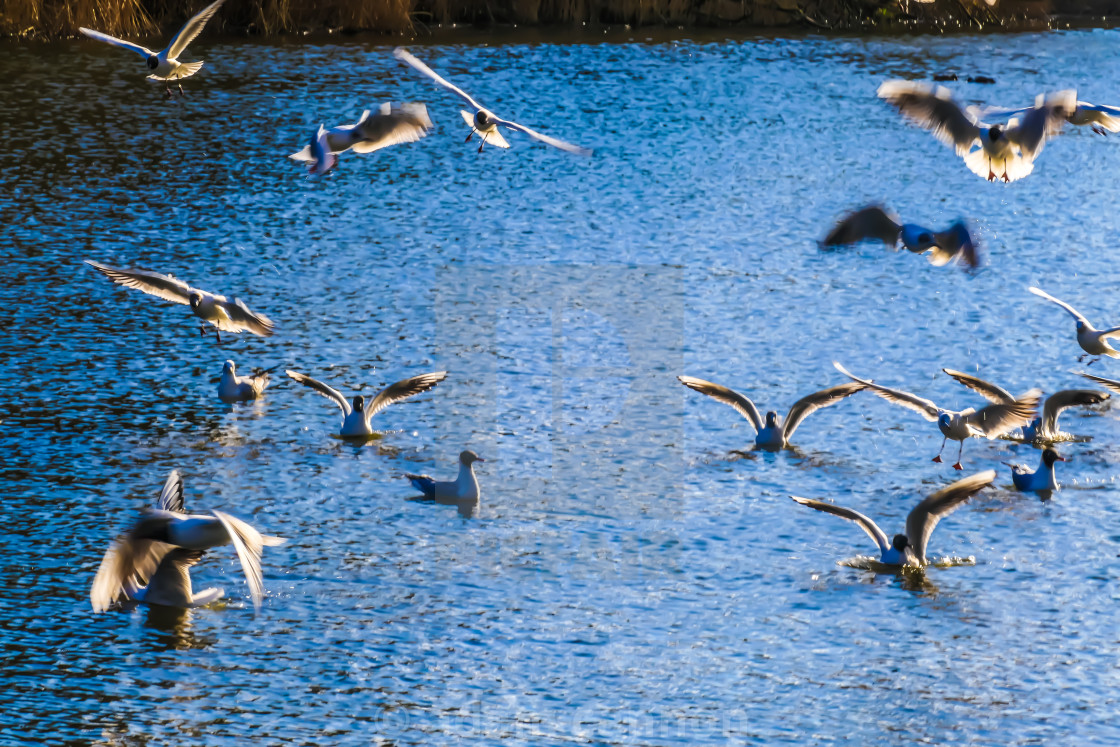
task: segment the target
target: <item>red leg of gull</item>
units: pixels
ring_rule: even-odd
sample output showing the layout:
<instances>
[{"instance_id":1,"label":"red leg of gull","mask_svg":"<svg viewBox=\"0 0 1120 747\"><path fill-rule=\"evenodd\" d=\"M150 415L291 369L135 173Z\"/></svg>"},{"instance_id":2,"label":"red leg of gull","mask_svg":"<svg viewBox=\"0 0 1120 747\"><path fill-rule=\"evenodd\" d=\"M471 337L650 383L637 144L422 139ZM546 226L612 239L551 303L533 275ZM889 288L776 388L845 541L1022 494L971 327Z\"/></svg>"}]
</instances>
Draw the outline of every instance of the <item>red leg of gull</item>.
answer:
<instances>
[{"instance_id":1,"label":"red leg of gull","mask_svg":"<svg viewBox=\"0 0 1120 747\"><path fill-rule=\"evenodd\" d=\"M941 448L936 456L931 460L937 464L942 462L941 454L947 441L947 437L945 437L942 444Z\"/></svg>"},{"instance_id":2,"label":"red leg of gull","mask_svg":"<svg viewBox=\"0 0 1120 747\"><path fill-rule=\"evenodd\" d=\"M964 441L963 440L960 442L960 446L958 454L958 458L957 462L952 467L957 470L963 470L963 466L961 464L961 456L963 452L963 445Z\"/></svg>"}]
</instances>

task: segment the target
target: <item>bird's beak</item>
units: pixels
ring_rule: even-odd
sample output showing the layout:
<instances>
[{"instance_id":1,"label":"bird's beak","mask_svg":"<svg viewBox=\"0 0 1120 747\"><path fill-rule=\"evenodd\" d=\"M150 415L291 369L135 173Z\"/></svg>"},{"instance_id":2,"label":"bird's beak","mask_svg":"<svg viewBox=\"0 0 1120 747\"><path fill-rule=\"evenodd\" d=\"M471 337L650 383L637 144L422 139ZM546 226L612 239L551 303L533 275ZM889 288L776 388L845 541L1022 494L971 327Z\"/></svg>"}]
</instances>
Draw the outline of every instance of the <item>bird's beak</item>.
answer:
<instances>
[{"instance_id":1,"label":"bird's beak","mask_svg":"<svg viewBox=\"0 0 1120 747\"><path fill-rule=\"evenodd\" d=\"M478 456L477 461L481 462L485 462L487 460Z\"/></svg>"},{"instance_id":2,"label":"bird's beak","mask_svg":"<svg viewBox=\"0 0 1120 747\"><path fill-rule=\"evenodd\" d=\"M1056 460L1059 461L1065 462L1068 461L1066 458L1058 456Z\"/></svg>"}]
</instances>

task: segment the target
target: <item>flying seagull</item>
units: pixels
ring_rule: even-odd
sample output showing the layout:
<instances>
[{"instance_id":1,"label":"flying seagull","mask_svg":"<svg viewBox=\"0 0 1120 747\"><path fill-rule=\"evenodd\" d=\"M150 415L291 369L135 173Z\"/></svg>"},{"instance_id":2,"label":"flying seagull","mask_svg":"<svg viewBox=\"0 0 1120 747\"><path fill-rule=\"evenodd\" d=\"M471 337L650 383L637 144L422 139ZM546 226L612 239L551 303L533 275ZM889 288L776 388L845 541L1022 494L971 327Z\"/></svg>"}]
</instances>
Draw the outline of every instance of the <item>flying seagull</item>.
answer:
<instances>
[{"instance_id":1,"label":"flying seagull","mask_svg":"<svg viewBox=\"0 0 1120 747\"><path fill-rule=\"evenodd\" d=\"M1029 175L1033 169L1033 162L1041 152L1046 141L1060 132L1062 125L1073 112L1076 105L1076 93L1071 90L1045 95L1019 119L1012 119L1005 124L986 124L978 118L976 108L963 109L945 87L893 79L883 83L878 90L878 96L897 108L902 115L914 123L930 131L937 139L955 149L972 172L991 181L998 179L1010 182Z\"/></svg>"},{"instance_id":2,"label":"flying seagull","mask_svg":"<svg viewBox=\"0 0 1120 747\"><path fill-rule=\"evenodd\" d=\"M351 405L342 394L328 385L309 376L287 369L286 374L291 378L335 402L342 410L344 417L339 436L362 438L375 434L370 424L373 416L390 405L431 389L446 378L447 371L429 373L416 376L391 384L375 396L367 407L364 396L359 395L354 397Z\"/></svg>"},{"instance_id":3,"label":"flying seagull","mask_svg":"<svg viewBox=\"0 0 1120 747\"><path fill-rule=\"evenodd\" d=\"M852 382L831 387L803 397L792 405L783 422L776 411L767 411L764 421L754 403L747 397L727 387L690 376L677 376L678 380L687 387L731 406L751 423L756 432L755 445L760 448L774 450L790 447L789 440L805 417L820 409L837 403L841 400L865 388L863 384Z\"/></svg>"},{"instance_id":4,"label":"flying seagull","mask_svg":"<svg viewBox=\"0 0 1120 747\"><path fill-rule=\"evenodd\" d=\"M1084 352L1077 360L1081 361L1087 356L1094 356L1086 365L1090 365L1102 356L1107 356L1113 358L1120 358L1120 351L1113 348L1108 344L1108 339L1120 337L1120 327L1098 330L1079 312L1071 306L1036 287L1029 287L1028 291L1061 307L1076 319L1076 335L1078 343Z\"/></svg>"},{"instance_id":5,"label":"flying seagull","mask_svg":"<svg viewBox=\"0 0 1120 747\"><path fill-rule=\"evenodd\" d=\"M235 333L246 331L259 336L271 336L274 332L274 324L265 315L252 312L240 299L229 300L224 296L194 288L173 276L142 270L130 270L111 267L91 260L84 261L116 283L179 304L188 305L196 316L216 327L217 339L220 343L220 330ZM205 336L205 328L200 325L200 331Z\"/></svg>"},{"instance_id":6,"label":"flying seagull","mask_svg":"<svg viewBox=\"0 0 1120 747\"><path fill-rule=\"evenodd\" d=\"M825 247L857 243L868 240L878 240L893 248L900 242L910 252L927 255L931 265L942 266L958 261L970 268L977 268L980 263L979 253L966 224L959 220L940 233L916 224L900 224L897 218L878 205L869 205L850 213L840 220L820 243Z\"/></svg>"},{"instance_id":7,"label":"flying seagull","mask_svg":"<svg viewBox=\"0 0 1120 747\"><path fill-rule=\"evenodd\" d=\"M368 153L393 145L415 142L429 134L433 126L423 103L407 103L401 104L383 103L376 114L371 115L369 110L364 111L359 121L353 124L337 126L325 131L325 149L333 156L352 149L355 153ZM301 150L290 155L291 159L304 162L314 162L318 160L313 153L314 148L310 144Z\"/></svg>"},{"instance_id":8,"label":"flying seagull","mask_svg":"<svg viewBox=\"0 0 1120 747\"><path fill-rule=\"evenodd\" d=\"M857 523L875 542L880 552L880 562L885 565L902 566L924 566L928 564L926 553L928 541L939 521L961 505L977 492L991 484L996 476L995 470L989 470L959 480L925 498L907 514L905 533L897 534L889 541L886 535L873 520L856 511L829 503L790 495L795 502Z\"/></svg>"},{"instance_id":9,"label":"flying seagull","mask_svg":"<svg viewBox=\"0 0 1120 747\"><path fill-rule=\"evenodd\" d=\"M593 151L543 134L515 122L501 119L480 104L464 91L450 83L405 49L398 46L393 52L394 56L434 80L437 84L459 96L474 110L474 114L461 110L462 117L473 130L467 137L468 142L473 134L478 133L481 141L479 148L480 153L485 143L504 148L510 148L509 144L504 138L497 127L501 126L524 133L535 139L562 150L579 155L590 156Z\"/></svg>"},{"instance_id":10,"label":"flying seagull","mask_svg":"<svg viewBox=\"0 0 1120 747\"><path fill-rule=\"evenodd\" d=\"M177 59L185 50L188 44L198 36L207 22L216 12L224 0L216 0L190 19L172 40L167 48L157 53L137 44L131 43L88 28L79 28L80 32L90 38L130 50L139 54L145 58L147 67L151 72L148 78L155 81L178 81L194 74L202 67L203 62L181 62ZM171 95L169 84L165 84L167 95ZM180 93L184 94L181 82L178 85Z\"/></svg>"},{"instance_id":11,"label":"flying seagull","mask_svg":"<svg viewBox=\"0 0 1120 747\"><path fill-rule=\"evenodd\" d=\"M1103 136L1110 132L1115 133L1120 131L1120 107L1092 104L1088 102L1077 100L1074 110L1067 115L1066 120L1071 124L1077 126L1088 126L1096 133ZM1030 111L1030 107L1018 109L1008 109L997 107L986 107L976 112L978 117L1006 119L1011 117L1020 116ZM1041 97L1036 97L1036 106L1040 101Z\"/></svg>"}]
</instances>

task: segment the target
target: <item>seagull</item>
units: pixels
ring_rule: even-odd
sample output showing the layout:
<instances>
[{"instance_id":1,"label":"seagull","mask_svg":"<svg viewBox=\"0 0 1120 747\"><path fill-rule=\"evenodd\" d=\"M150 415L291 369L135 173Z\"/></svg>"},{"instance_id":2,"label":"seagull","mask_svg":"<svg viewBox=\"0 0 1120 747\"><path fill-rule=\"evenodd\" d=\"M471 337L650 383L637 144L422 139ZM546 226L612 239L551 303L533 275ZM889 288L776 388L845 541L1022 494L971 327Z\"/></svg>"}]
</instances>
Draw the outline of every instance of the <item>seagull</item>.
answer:
<instances>
[{"instance_id":1,"label":"seagull","mask_svg":"<svg viewBox=\"0 0 1120 747\"><path fill-rule=\"evenodd\" d=\"M1054 464L1058 461L1067 461L1052 448L1047 448L1042 453L1040 464L1036 471L1032 471L1024 465L1003 463L1011 468L1013 481L1016 488L1023 492L1045 492L1044 498L1049 498L1049 493L1060 489L1056 479Z\"/></svg>"},{"instance_id":2,"label":"seagull","mask_svg":"<svg viewBox=\"0 0 1120 747\"><path fill-rule=\"evenodd\" d=\"M359 121L353 124L337 126L326 131L326 148L333 156L351 149L358 153L368 153L393 145L417 141L426 136L433 127L424 103L407 103L401 104L383 103L375 116L368 110L364 111ZM316 161L311 144L288 157L294 160L308 162Z\"/></svg>"},{"instance_id":3,"label":"seagull","mask_svg":"<svg viewBox=\"0 0 1120 747\"><path fill-rule=\"evenodd\" d=\"M755 445L760 448L774 450L790 447L789 440L805 417L820 409L837 403L842 399L864 389L865 385L853 382L831 387L803 397L793 404L784 421L780 420L778 412L768 410L764 422L753 402L745 396L727 387L690 376L677 376L678 380L687 387L731 406L749 421L756 431Z\"/></svg>"},{"instance_id":4,"label":"seagull","mask_svg":"<svg viewBox=\"0 0 1120 747\"><path fill-rule=\"evenodd\" d=\"M224 296L194 288L173 276L142 270L130 270L111 267L91 260L84 261L116 283L173 302L190 306L192 312L201 319L215 326L217 339L220 344L220 331L235 332L248 331L259 336L271 336L274 331L274 324L267 316L253 312L239 299L229 300ZM205 337L205 329L200 323L200 331Z\"/></svg>"},{"instance_id":5,"label":"seagull","mask_svg":"<svg viewBox=\"0 0 1120 747\"><path fill-rule=\"evenodd\" d=\"M886 535L873 520L856 511L829 503L793 496L789 496L797 503L856 522L876 543L881 554L880 561L883 565L923 567L929 563L926 554L928 540L940 519L952 512L980 490L992 484L996 476L995 470L988 470L959 480L927 497L908 513L904 534L897 534L889 541Z\"/></svg>"},{"instance_id":6,"label":"seagull","mask_svg":"<svg viewBox=\"0 0 1120 747\"><path fill-rule=\"evenodd\" d=\"M1060 414L1064 409L1075 406L1086 406L1098 404L1109 399L1109 394L1093 390L1066 389L1058 391L1046 398L1043 405L1041 416L1036 417L1028 424L1022 427L1023 440L1030 442L1052 442L1058 440L1070 440L1068 434L1064 434L1058 429L1057 421ZM996 385L966 373L944 368L943 372L991 402L999 404L1014 404L1015 398L1009 392Z\"/></svg>"},{"instance_id":7,"label":"seagull","mask_svg":"<svg viewBox=\"0 0 1120 747\"><path fill-rule=\"evenodd\" d=\"M958 470L964 469L960 463L964 440L970 437L981 436L994 438L1016 427L1027 425L1033 419L1041 394L1038 389L1033 389L1008 404L993 404L978 410L971 408L961 411L952 411L941 408L931 401L901 390L885 387L854 376L839 364L834 362L836 369L854 381L861 383L882 398L918 413L930 422L936 422L944 437L941 448L932 461L940 463L942 451L949 438L960 442L957 462L952 466Z\"/></svg>"},{"instance_id":8,"label":"seagull","mask_svg":"<svg viewBox=\"0 0 1120 747\"><path fill-rule=\"evenodd\" d=\"M524 133L535 139L562 150L582 156L590 156L592 151L543 134L515 122L501 119L477 102L469 95L443 78L405 49L400 46L393 51L393 56L434 80L437 84L461 97L475 111L474 115L466 111L460 111L463 117L472 130L465 140L470 141L471 136L477 132L480 138L479 153L486 143L497 147L510 148L509 144L504 138L497 127L501 126Z\"/></svg>"},{"instance_id":9,"label":"seagull","mask_svg":"<svg viewBox=\"0 0 1120 747\"><path fill-rule=\"evenodd\" d=\"M218 388L218 395L221 400L228 403L248 401L260 398L271 380L268 372L261 371L248 376L237 376L234 361L228 360L224 364Z\"/></svg>"},{"instance_id":10,"label":"seagull","mask_svg":"<svg viewBox=\"0 0 1120 747\"><path fill-rule=\"evenodd\" d=\"M1090 126L1093 131L1100 135L1105 136L1109 132L1120 132L1120 108L1106 105L1095 105L1085 101L1077 100L1072 112L1068 113L1066 120L1071 124L1077 126ZM1010 109L995 107L987 107L977 112L978 116L986 118L990 117L1004 119L1015 116L1021 116L1025 113L1030 111L1030 108ZM1039 102L1042 97L1036 97L1036 106Z\"/></svg>"},{"instance_id":11,"label":"seagull","mask_svg":"<svg viewBox=\"0 0 1120 747\"><path fill-rule=\"evenodd\" d=\"M486 461L470 450L463 450L459 456L459 470L457 478L453 481L436 481L428 475L404 474L413 487L422 492L427 499L454 503L479 501L480 491L478 482L473 470L473 463Z\"/></svg>"},{"instance_id":12,"label":"seagull","mask_svg":"<svg viewBox=\"0 0 1120 747\"><path fill-rule=\"evenodd\" d=\"M285 539L260 534L253 526L220 511L212 511L208 514L188 514L183 511L182 481L178 471L173 470L167 478L156 509L146 509L132 526L114 542L106 552L91 588L91 601L94 612L104 611L120 597L121 593L137 587L137 577L147 575L147 569L160 565L171 550L203 551L218 546L233 545L247 579L254 604L259 610L264 594L260 561L263 547L282 544ZM165 569L158 583L171 582L172 577L194 564L189 553L172 561L174 565ZM181 585L176 592L165 590L169 594L182 593ZM154 578L160 572L158 566Z\"/></svg>"},{"instance_id":13,"label":"seagull","mask_svg":"<svg viewBox=\"0 0 1120 747\"><path fill-rule=\"evenodd\" d=\"M1062 124L1075 109L1076 95L1074 91L1064 91L1044 96L1019 119L1012 119L1004 125L983 123L978 117L976 108L962 109L946 88L917 82L894 80L885 82L878 88L878 96L897 108L904 117L929 130L938 140L954 148L972 172L992 182L998 178L1010 182L1029 175L1033 169L1033 162L1042 150L1046 140L1058 134Z\"/></svg>"},{"instance_id":14,"label":"seagull","mask_svg":"<svg viewBox=\"0 0 1120 747\"><path fill-rule=\"evenodd\" d=\"M224 0L216 0L190 19L172 40L166 49L157 53L137 44L125 41L91 29L80 27L79 31L88 37L136 52L145 58L147 67L152 73L147 78L154 81L177 81L190 76L197 72L203 65L203 61L184 63L177 59L185 50L188 44L196 38L208 21L216 12ZM169 83L166 87L167 95L171 95ZM181 82L178 90L184 94Z\"/></svg>"},{"instance_id":15,"label":"seagull","mask_svg":"<svg viewBox=\"0 0 1120 747\"><path fill-rule=\"evenodd\" d=\"M893 248L900 242L908 251L919 254L926 253L931 264L940 267L958 260L970 268L979 267L980 259L976 246L965 223L958 220L942 233L916 224L901 224L880 205L869 205L848 214L834 227L820 244L825 247L856 243L871 239L879 240Z\"/></svg>"},{"instance_id":16,"label":"seagull","mask_svg":"<svg viewBox=\"0 0 1120 747\"><path fill-rule=\"evenodd\" d=\"M337 156L330 152L326 130L320 122L317 132L311 137L307 148L310 154L309 160L309 172L317 176L321 176L335 167L338 161Z\"/></svg>"},{"instance_id":17,"label":"seagull","mask_svg":"<svg viewBox=\"0 0 1120 747\"><path fill-rule=\"evenodd\" d=\"M286 374L294 380L311 388L322 395L334 401L342 409L344 418L339 435L343 437L354 437L361 438L375 435L370 424L372 417L390 405L431 389L446 378L447 371L427 373L396 382L385 388L366 406L364 397L360 395L354 397L351 405L341 393L326 384L303 374L287 369Z\"/></svg>"},{"instance_id":18,"label":"seagull","mask_svg":"<svg viewBox=\"0 0 1120 747\"><path fill-rule=\"evenodd\" d=\"M1094 357L1086 365L1090 365L1102 356L1107 356L1113 358L1120 358L1120 352L1109 345L1107 341L1110 338L1120 337L1120 327L1098 330L1079 312L1068 304L1050 295L1036 287L1028 287L1030 292L1059 306L1065 310L1075 318L1077 339L1078 343L1083 350L1085 354L1079 356L1078 361L1082 361L1087 355Z\"/></svg>"}]
</instances>

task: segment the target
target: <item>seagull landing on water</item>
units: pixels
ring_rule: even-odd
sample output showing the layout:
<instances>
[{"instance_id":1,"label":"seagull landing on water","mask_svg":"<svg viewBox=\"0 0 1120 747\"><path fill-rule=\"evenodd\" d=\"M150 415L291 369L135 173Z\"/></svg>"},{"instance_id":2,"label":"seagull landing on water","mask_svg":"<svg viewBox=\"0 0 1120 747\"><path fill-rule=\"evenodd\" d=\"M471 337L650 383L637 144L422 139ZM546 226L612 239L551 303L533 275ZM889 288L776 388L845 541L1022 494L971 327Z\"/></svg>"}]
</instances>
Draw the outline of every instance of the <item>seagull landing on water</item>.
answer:
<instances>
[{"instance_id":1,"label":"seagull landing on water","mask_svg":"<svg viewBox=\"0 0 1120 747\"><path fill-rule=\"evenodd\" d=\"M199 35L206 23L216 12L224 0L216 0L189 20L163 51L154 52L140 45L129 42L86 28L79 28L80 32L90 38L133 51L144 57L148 68L151 72L147 79L160 82L177 81L189 77L198 71L203 65L203 61L183 63L177 59L185 50L188 44ZM168 96L172 95L169 84L165 85ZM181 96L184 92L180 82L178 85Z\"/></svg>"},{"instance_id":2,"label":"seagull landing on water","mask_svg":"<svg viewBox=\"0 0 1120 747\"><path fill-rule=\"evenodd\" d=\"M325 131L325 151L334 156L351 149L357 153L369 153L392 145L415 142L429 134L433 126L423 103L407 103L401 104L383 103L376 114L365 111L359 121L353 124L337 126ZM312 143L288 157L298 161L316 163L322 158L313 154L315 141L321 136L318 132L312 139Z\"/></svg>"},{"instance_id":3,"label":"seagull landing on water","mask_svg":"<svg viewBox=\"0 0 1120 747\"><path fill-rule=\"evenodd\" d=\"M927 254L930 263L936 266L942 266L958 261L971 269L980 266L979 253L966 224L959 220L940 233L916 224L902 224L882 207L878 205L870 205L845 215L821 242L821 247L827 247L857 243L871 239L880 241L894 249L900 242L908 251L919 254Z\"/></svg>"},{"instance_id":4,"label":"seagull landing on water","mask_svg":"<svg viewBox=\"0 0 1120 747\"><path fill-rule=\"evenodd\" d=\"M1110 395L1101 391L1068 389L1058 391L1046 398L1042 408L1042 414L1032 420L1029 424L1022 426L1022 435L1024 440L1029 442L1046 443L1062 440L1073 440L1072 436L1062 433L1058 427L1057 420L1062 411L1070 407L1096 405L1108 400ZM1001 387L966 373L949 369L941 369L948 375L993 403L1009 405L1015 403L1015 397Z\"/></svg>"},{"instance_id":5,"label":"seagull landing on water","mask_svg":"<svg viewBox=\"0 0 1120 747\"><path fill-rule=\"evenodd\" d=\"M995 438L1014 428L1027 425L1034 417L1041 394L1036 388L1007 404L993 404L978 410L971 408L961 411L952 411L941 408L931 401L901 390L885 387L854 376L839 364L833 362L838 371L854 381L865 384L866 388L888 401L916 412L930 422L936 422L944 437L941 448L932 461L940 463L944 447L949 439L960 441L957 463L952 466L958 470L963 469L961 462L964 441L971 437L983 436L990 439Z\"/></svg>"},{"instance_id":6,"label":"seagull landing on water","mask_svg":"<svg viewBox=\"0 0 1120 747\"><path fill-rule=\"evenodd\" d=\"M1120 358L1120 351L1113 348L1108 344L1108 339L1120 337L1120 327L1098 330L1079 312L1070 305L1052 296L1036 287L1028 287L1028 291L1061 307L1076 319L1076 335L1078 343L1085 354L1079 356L1078 361L1082 361L1087 355L1093 358L1085 365L1091 365L1102 356L1114 358Z\"/></svg>"},{"instance_id":7,"label":"seagull landing on water","mask_svg":"<svg viewBox=\"0 0 1120 747\"><path fill-rule=\"evenodd\" d=\"M972 172L990 181L1001 179L1006 183L1030 175L1036 157L1040 154L1046 141L1060 132L1062 124L1073 114L1076 106L1076 92L1071 90L1042 96L1036 105L1025 111L1022 119L1012 119L1003 125L981 123L975 108L963 109L953 98L949 90L943 87L908 81L895 80L885 82L878 88L878 96L888 102L910 121L930 131L937 139L955 149Z\"/></svg>"},{"instance_id":8,"label":"seagull landing on water","mask_svg":"<svg viewBox=\"0 0 1120 747\"><path fill-rule=\"evenodd\" d=\"M501 119L480 104L469 95L440 76L424 63L403 48L399 47L393 51L394 56L430 78L442 87L458 95L474 110L474 115L466 111L461 111L463 118L472 129L471 133L466 137L467 142L476 132L480 137L479 153L485 143L508 149L509 145L497 127L501 126L524 133L535 139L562 150L579 155L588 156L592 154L591 150L548 136L512 121Z\"/></svg>"},{"instance_id":9,"label":"seagull landing on water","mask_svg":"<svg viewBox=\"0 0 1120 747\"><path fill-rule=\"evenodd\" d=\"M224 402L228 403L241 402L258 399L270 382L270 376L266 371L255 372L249 376L237 376L235 364L232 360L227 360L224 365L218 388L218 396Z\"/></svg>"},{"instance_id":10,"label":"seagull landing on water","mask_svg":"<svg viewBox=\"0 0 1120 747\"><path fill-rule=\"evenodd\" d=\"M367 406L364 396L359 395L354 397L351 403L339 392L328 385L311 377L288 369L285 373L291 378L335 402L343 412L344 418L339 435L345 438L366 438L375 434L371 426L372 417L390 405L429 390L445 379L447 375L446 371L423 374L391 384L375 396Z\"/></svg>"},{"instance_id":11,"label":"seagull landing on water","mask_svg":"<svg viewBox=\"0 0 1120 747\"><path fill-rule=\"evenodd\" d=\"M220 331L237 333L247 331L259 336L271 336L274 332L274 325L268 317L253 312L239 299L229 300L224 296L193 288L186 283L172 276L143 270L129 270L111 267L89 260L84 261L116 283L179 304L188 305L196 316L216 327L217 340L220 344ZM205 328L200 326L200 330L205 337Z\"/></svg>"},{"instance_id":12,"label":"seagull landing on water","mask_svg":"<svg viewBox=\"0 0 1120 747\"><path fill-rule=\"evenodd\" d=\"M870 536L880 550L880 562L885 565L922 567L928 564L926 553L928 541L939 521L960 506L975 494L992 483L997 475L993 469L957 481L927 497L908 513L904 534L897 534L889 541L886 535L873 520L856 511L829 503L794 496L790 496L795 502L854 522Z\"/></svg>"},{"instance_id":13,"label":"seagull landing on water","mask_svg":"<svg viewBox=\"0 0 1120 747\"><path fill-rule=\"evenodd\" d=\"M836 404L841 400L865 388L863 384L853 382L831 387L803 397L792 405L783 422L776 411L767 412L764 421L754 403L747 397L729 388L691 376L677 376L678 380L686 386L732 407L750 422L756 432L755 444L758 448L776 450L790 447L789 440L805 417L820 409Z\"/></svg>"}]
</instances>

